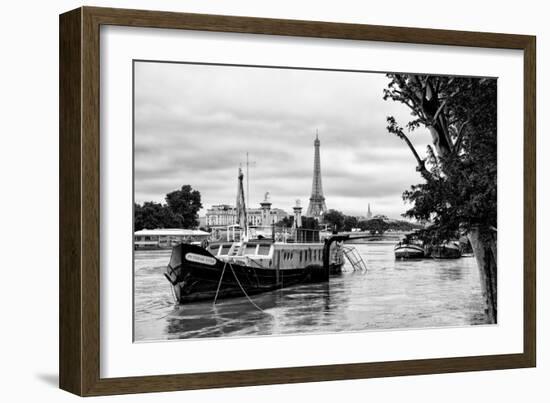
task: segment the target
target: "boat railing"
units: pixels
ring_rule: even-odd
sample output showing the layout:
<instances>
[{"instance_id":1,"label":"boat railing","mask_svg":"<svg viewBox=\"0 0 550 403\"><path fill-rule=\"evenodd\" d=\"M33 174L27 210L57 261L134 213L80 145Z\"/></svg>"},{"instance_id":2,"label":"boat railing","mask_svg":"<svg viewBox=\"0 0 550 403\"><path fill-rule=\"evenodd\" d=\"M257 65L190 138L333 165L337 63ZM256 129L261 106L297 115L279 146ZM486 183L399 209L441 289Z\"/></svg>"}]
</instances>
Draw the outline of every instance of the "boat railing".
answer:
<instances>
[{"instance_id":1,"label":"boat railing","mask_svg":"<svg viewBox=\"0 0 550 403\"><path fill-rule=\"evenodd\" d=\"M324 237L321 233L321 229L313 229L289 227L274 225L269 226L252 226L248 228L250 239L272 239L273 241L285 243L322 243ZM230 225L225 228L221 234L219 228L211 237L210 242L235 242L241 239L242 231L239 225Z\"/></svg>"},{"instance_id":2,"label":"boat railing","mask_svg":"<svg viewBox=\"0 0 550 403\"><path fill-rule=\"evenodd\" d=\"M288 243L321 243L320 230L318 229L312 229L289 227L282 227L274 226L273 229L274 239L279 242Z\"/></svg>"}]
</instances>

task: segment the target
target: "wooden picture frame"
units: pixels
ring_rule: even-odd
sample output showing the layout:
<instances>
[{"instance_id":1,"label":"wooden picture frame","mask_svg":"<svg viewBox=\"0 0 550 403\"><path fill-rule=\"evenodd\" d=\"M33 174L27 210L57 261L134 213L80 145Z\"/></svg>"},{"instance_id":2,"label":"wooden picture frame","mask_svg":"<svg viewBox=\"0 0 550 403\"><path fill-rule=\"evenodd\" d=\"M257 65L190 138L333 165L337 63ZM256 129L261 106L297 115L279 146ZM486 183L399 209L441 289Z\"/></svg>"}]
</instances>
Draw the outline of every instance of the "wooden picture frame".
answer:
<instances>
[{"instance_id":1,"label":"wooden picture frame","mask_svg":"<svg viewBox=\"0 0 550 403\"><path fill-rule=\"evenodd\" d=\"M102 395L320 381L532 367L536 364L536 290L535 286L536 224L536 162L535 158L536 66L536 42L534 36L319 22L102 8L82 7L60 15L60 295L60 388L82 396ZM107 25L309 37L493 48L522 50L524 63L524 214L523 353L498 355L298 367L220 372L113 378L100 378L100 326L99 303L100 281L99 270L100 224L99 120L100 28Z\"/></svg>"}]
</instances>

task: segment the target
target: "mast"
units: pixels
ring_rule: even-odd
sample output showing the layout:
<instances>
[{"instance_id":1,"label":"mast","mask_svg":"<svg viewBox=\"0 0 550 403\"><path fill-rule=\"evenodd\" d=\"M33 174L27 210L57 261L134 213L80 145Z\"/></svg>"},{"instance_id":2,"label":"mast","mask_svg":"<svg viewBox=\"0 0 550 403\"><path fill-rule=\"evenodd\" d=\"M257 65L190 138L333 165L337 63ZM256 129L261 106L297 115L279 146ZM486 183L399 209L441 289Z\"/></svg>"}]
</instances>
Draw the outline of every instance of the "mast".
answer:
<instances>
[{"instance_id":1,"label":"mast","mask_svg":"<svg viewBox=\"0 0 550 403\"><path fill-rule=\"evenodd\" d=\"M238 175L238 184L236 206L236 214L237 222L241 228L244 232L241 235L241 240L248 241L248 224L246 207L244 191L243 182L243 173L241 168L239 168Z\"/></svg>"},{"instance_id":2,"label":"mast","mask_svg":"<svg viewBox=\"0 0 550 403\"><path fill-rule=\"evenodd\" d=\"M249 205L249 193L250 195L249 186L249 154L247 150L246 155L246 177L247 189L246 194L247 200L246 198L247 203L245 204Z\"/></svg>"}]
</instances>

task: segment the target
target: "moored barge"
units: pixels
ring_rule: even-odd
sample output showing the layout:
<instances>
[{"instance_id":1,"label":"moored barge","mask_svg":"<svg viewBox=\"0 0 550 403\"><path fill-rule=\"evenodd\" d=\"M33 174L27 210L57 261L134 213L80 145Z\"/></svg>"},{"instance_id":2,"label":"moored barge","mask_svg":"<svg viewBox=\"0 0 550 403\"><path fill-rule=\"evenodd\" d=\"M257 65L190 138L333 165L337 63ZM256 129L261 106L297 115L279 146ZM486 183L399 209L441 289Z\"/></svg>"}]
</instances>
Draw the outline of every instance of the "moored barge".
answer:
<instances>
[{"instance_id":1,"label":"moored barge","mask_svg":"<svg viewBox=\"0 0 550 403\"><path fill-rule=\"evenodd\" d=\"M425 257L425 251L423 246L419 243L408 241L402 241L395 245L394 249L395 259L420 259Z\"/></svg>"},{"instance_id":2,"label":"moored barge","mask_svg":"<svg viewBox=\"0 0 550 403\"><path fill-rule=\"evenodd\" d=\"M456 240L447 242L432 246L430 249L430 256L435 259L456 259L461 257L462 253L460 245Z\"/></svg>"},{"instance_id":3,"label":"moored barge","mask_svg":"<svg viewBox=\"0 0 550 403\"><path fill-rule=\"evenodd\" d=\"M340 243L327 240L323 243L309 244L275 242L263 239L229 243L212 244L205 248L189 244L180 244L174 248L165 275L173 287L177 301L181 303L236 297L256 294L294 285L328 281L330 273L339 273L345 261ZM327 260L323 257L328 253Z\"/></svg>"},{"instance_id":4,"label":"moored barge","mask_svg":"<svg viewBox=\"0 0 550 403\"><path fill-rule=\"evenodd\" d=\"M241 230L240 241L215 242L205 247L191 244L181 243L173 248L171 258L164 275L172 286L176 299L180 303L209 300L214 302L218 299L247 296L299 284L329 281L330 273L340 273L344 262L343 239L349 237L332 236L321 241L318 230L301 229L301 206L294 207L294 225L290 237L285 237L284 241L277 241L272 227L273 238L250 239L247 225L242 173L239 169L237 205L237 219Z\"/></svg>"}]
</instances>

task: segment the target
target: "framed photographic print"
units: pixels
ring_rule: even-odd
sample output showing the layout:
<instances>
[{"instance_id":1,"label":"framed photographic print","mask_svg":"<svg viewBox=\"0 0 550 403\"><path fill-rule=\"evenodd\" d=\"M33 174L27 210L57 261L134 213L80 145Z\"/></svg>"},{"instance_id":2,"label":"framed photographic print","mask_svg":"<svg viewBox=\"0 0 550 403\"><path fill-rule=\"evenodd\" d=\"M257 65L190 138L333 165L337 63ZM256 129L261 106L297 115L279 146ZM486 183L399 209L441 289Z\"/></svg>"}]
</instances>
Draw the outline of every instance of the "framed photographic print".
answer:
<instances>
[{"instance_id":1,"label":"framed photographic print","mask_svg":"<svg viewBox=\"0 0 550 403\"><path fill-rule=\"evenodd\" d=\"M83 396L530 367L535 366L535 37L518 35L84 7L60 15L60 387Z\"/></svg>"}]
</instances>

